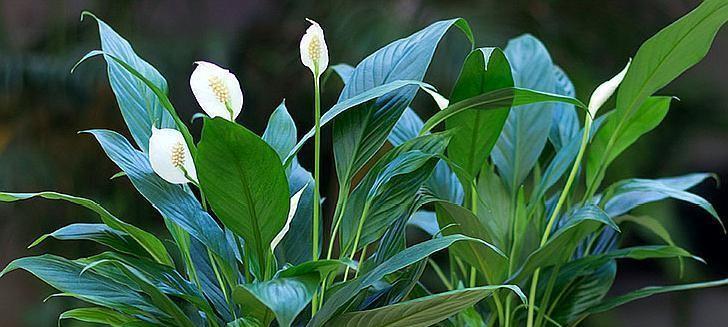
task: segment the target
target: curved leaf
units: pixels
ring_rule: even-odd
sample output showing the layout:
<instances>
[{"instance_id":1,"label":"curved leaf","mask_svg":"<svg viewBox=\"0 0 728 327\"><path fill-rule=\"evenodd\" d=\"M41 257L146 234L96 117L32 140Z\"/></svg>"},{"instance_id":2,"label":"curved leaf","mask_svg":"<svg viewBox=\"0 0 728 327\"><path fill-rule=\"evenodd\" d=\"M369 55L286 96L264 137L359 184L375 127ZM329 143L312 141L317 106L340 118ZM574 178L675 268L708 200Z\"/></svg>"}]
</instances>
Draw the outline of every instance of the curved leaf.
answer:
<instances>
[{"instance_id":1,"label":"curved leaf","mask_svg":"<svg viewBox=\"0 0 728 327\"><path fill-rule=\"evenodd\" d=\"M263 304L274 313L278 322L279 326L288 327L302 310L308 305L317 289L320 282L320 275L316 273L310 273L306 274L298 275L287 277L280 277L267 281L250 284L243 284L236 287L233 294L234 299L239 303L244 304L252 296Z\"/></svg>"},{"instance_id":2,"label":"curved leaf","mask_svg":"<svg viewBox=\"0 0 728 327\"><path fill-rule=\"evenodd\" d=\"M105 224L76 223L68 225L48 234L43 235L32 243L29 248L35 246L48 237L52 237L59 240L89 240L97 242L120 252L132 255L140 255L144 256L146 251L131 237L126 233L113 229Z\"/></svg>"}]
</instances>

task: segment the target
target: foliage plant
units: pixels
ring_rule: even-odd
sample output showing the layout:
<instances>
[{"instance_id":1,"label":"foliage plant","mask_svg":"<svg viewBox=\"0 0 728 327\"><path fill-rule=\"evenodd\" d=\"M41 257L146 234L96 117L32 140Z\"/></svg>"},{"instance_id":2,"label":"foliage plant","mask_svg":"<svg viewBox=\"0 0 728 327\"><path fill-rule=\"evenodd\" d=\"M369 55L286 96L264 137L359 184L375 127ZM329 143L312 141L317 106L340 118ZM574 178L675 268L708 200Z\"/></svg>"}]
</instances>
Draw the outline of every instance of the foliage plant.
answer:
<instances>
[{"instance_id":1,"label":"foliage plant","mask_svg":"<svg viewBox=\"0 0 728 327\"><path fill-rule=\"evenodd\" d=\"M79 63L98 55L105 60L110 84L134 143L118 133L99 129L84 131L96 139L107 156L122 170L113 178L126 179L160 213L169 235L157 236L125 222L92 200L56 192L0 193L1 201L13 202L37 197L64 201L87 208L99 216L100 223L72 223L38 239L31 247L47 239L95 241L109 250L90 257L70 259L48 254L11 261L0 275L23 268L59 291L52 296L74 297L92 306L68 310L59 317L116 326L513 326L574 326L586 317L653 294L726 285L728 279L691 284L650 287L614 297L606 297L616 274L616 260L670 258L702 260L676 245L657 218L629 215L632 208L671 197L700 206L722 224L710 202L686 190L711 177L707 172L660 179L629 178L603 187L604 172L620 153L663 121L673 97L653 95L705 56L717 31L728 19L728 0L708 0L645 42L624 70L595 89L587 105L577 99L573 85L539 40L527 34L510 40L504 50L494 47L479 48L465 19L442 20L378 50L354 67L342 64L328 67L329 55L322 28L312 21L301 42L301 61L313 74L315 126L300 138L284 102L273 112L261 137L234 121L243 109L243 92L234 74L212 63L198 62L189 84L204 113L194 115L204 122L197 142L170 102L166 80L108 25L88 12L98 25L102 49L89 52ZM472 47L447 99L423 81L437 47L447 31L456 29L464 34ZM319 196L320 130L332 128L338 195L332 200ZM620 230L626 227L646 228L661 238L665 244L620 247ZM321 114L320 88L333 71L345 83L337 102ZM424 122L410 106L418 90L432 98L439 110ZM315 146L314 175L297 161L298 151L313 137ZM439 276L445 292L434 293L419 281L428 266ZM412 245L405 237L408 225L428 231L432 238ZM321 202L335 201L331 231L322 228ZM441 249L447 251L448 263L438 263L428 257ZM614 110L600 109L615 92Z\"/></svg>"}]
</instances>

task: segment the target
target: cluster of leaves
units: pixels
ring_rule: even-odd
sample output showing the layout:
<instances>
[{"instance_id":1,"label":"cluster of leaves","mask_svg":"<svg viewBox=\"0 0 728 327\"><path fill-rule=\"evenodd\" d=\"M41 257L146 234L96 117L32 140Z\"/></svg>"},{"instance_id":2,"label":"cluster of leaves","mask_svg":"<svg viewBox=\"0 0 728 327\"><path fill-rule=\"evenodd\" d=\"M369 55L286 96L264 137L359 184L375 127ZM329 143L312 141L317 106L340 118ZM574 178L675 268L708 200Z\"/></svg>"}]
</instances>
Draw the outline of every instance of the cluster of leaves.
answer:
<instances>
[{"instance_id":1,"label":"cluster of leaves","mask_svg":"<svg viewBox=\"0 0 728 327\"><path fill-rule=\"evenodd\" d=\"M102 56L107 64L109 80L136 147L123 136L108 130L87 130L143 197L160 213L172 239L168 247L158 237L120 220L94 201L60 193L0 193L0 201L12 202L37 197L74 203L97 213L102 222L72 224L40 238L33 245L47 238L94 241L111 249L98 255L73 260L49 254L13 260L0 275L23 268L60 291L57 295L75 297L95 306L67 311L59 317L118 326L342 326L517 325L576 324L586 316L656 293L725 285L728 280L642 289L619 297L604 299L616 274L616 259L697 258L675 245L657 219L627 215L636 206L672 197L699 205L720 221L713 207L703 198L685 191L711 175L699 174L653 180L628 179L599 190L606 168L622 151L662 121L672 98L651 95L704 57L718 29L728 20L728 0L707 0L695 10L658 33L639 49L618 93L616 108L595 118L591 132L579 126L579 110L587 107L575 97L573 86L539 41L528 35L511 40L506 48L474 48L467 57L447 104L440 100L441 110L424 122L409 106L419 89L434 92L423 80L439 41L455 26L475 45L468 23L461 19L440 21L376 51L354 67L340 64L332 68L346 84L337 102L322 115L321 124L333 128L335 165L339 184L330 243L323 253L312 254L313 225L314 179L297 161L297 153L314 134L313 129L298 140L296 126L283 103L273 112L262 138L237 123L218 118L204 118L203 132L197 144L168 99L166 81L156 69L135 54L129 43L96 17L101 37L101 48L84 57ZM147 156L151 125L182 131L198 172L199 189L168 183L153 172ZM657 233L667 244L619 248L619 226L629 222ZM429 263L449 291L433 294L418 281ZM410 224L431 232L432 239L408 246L405 231ZM427 257L449 247L449 273ZM287 223L291 196L300 194L294 217ZM585 140L589 142L584 166L577 158ZM291 229L277 246L271 246L280 230ZM571 187L570 177L583 182L584 188ZM532 287L528 300L520 287ZM334 240L338 240L338 257L333 251ZM562 213L555 209L564 197ZM446 127L440 132L430 132L439 125ZM526 313L536 308L535 320ZM557 212L553 226L548 221Z\"/></svg>"}]
</instances>

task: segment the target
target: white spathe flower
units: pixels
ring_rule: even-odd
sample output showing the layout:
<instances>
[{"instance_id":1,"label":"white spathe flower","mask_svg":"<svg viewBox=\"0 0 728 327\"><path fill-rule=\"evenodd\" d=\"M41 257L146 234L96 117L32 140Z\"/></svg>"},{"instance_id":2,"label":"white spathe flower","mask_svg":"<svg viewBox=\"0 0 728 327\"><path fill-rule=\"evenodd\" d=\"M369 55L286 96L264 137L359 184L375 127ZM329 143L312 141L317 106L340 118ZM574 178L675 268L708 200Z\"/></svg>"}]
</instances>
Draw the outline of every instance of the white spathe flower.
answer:
<instances>
[{"instance_id":1,"label":"white spathe flower","mask_svg":"<svg viewBox=\"0 0 728 327\"><path fill-rule=\"evenodd\" d=\"M196 183L197 179L196 171L191 154L182 134L178 131L174 129L158 129L152 126L152 134L149 140L149 161L154 172L169 183L178 184L184 184L189 183L190 179Z\"/></svg>"},{"instance_id":2,"label":"white spathe flower","mask_svg":"<svg viewBox=\"0 0 728 327\"><path fill-rule=\"evenodd\" d=\"M312 20L307 19L311 24L302 38L300 44L300 53L302 63L312 71L317 79L327 68L329 63L329 58L327 46L324 37L323 31L319 24Z\"/></svg>"},{"instance_id":3,"label":"white spathe flower","mask_svg":"<svg viewBox=\"0 0 728 327\"><path fill-rule=\"evenodd\" d=\"M211 117L221 117L233 121L241 113L243 102L243 94L238 79L231 72L212 63L202 61L194 62L197 66L190 77L190 84L193 94L205 113Z\"/></svg>"},{"instance_id":4,"label":"white spathe flower","mask_svg":"<svg viewBox=\"0 0 728 327\"><path fill-rule=\"evenodd\" d=\"M277 245L280 243L287 233L289 231L291 222L295 215L301 197L308 184L307 184L293 195L290 199L290 204L288 216L286 222L283 227L270 243L271 251L274 251Z\"/></svg>"},{"instance_id":5,"label":"white spathe flower","mask_svg":"<svg viewBox=\"0 0 728 327\"><path fill-rule=\"evenodd\" d=\"M594 117L603 104L607 101L616 90L624 78L626 74L631 63L631 58L625 67L616 75L614 77L598 86L592 94L588 106L588 110L591 116Z\"/></svg>"}]
</instances>

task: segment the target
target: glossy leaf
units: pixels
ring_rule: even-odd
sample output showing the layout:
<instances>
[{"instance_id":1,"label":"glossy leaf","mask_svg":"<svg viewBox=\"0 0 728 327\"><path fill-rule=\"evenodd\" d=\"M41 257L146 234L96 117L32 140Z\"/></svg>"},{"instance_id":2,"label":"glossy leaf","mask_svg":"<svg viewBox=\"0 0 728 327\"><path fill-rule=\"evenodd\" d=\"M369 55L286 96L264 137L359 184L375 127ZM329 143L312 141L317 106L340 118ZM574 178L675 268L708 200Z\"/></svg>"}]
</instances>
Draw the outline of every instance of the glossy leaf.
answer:
<instances>
[{"instance_id":1,"label":"glossy leaf","mask_svg":"<svg viewBox=\"0 0 728 327\"><path fill-rule=\"evenodd\" d=\"M514 102L502 133L492 153L493 162L512 194L516 193L518 188L534 166L545 145L551 127L553 104L545 103L516 107L518 104ZM505 49L505 53L511 65L515 86L554 94L556 81L553 72L553 64L550 56L544 45L532 35L524 35L509 41Z\"/></svg>"},{"instance_id":2,"label":"glossy leaf","mask_svg":"<svg viewBox=\"0 0 728 327\"><path fill-rule=\"evenodd\" d=\"M76 223L68 225L48 234L43 235L32 243L29 248L37 245L47 238L50 237L60 240L89 240L94 241L109 247L117 251L133 255L146 255L144 249L131 237L126 233L115 230L105 224Z\"/></svg>"},{"instance_id":3,"label":"glossy leaf","mask_svg":"<svg viewBox=\"0 0 728 327\"><path fill-rule=\"evenodd\" d=\"M242 126L221 118L205 119L196 165L201 186L213 210L226 227L245 240L245 247L254 251L247 254L256 258L261 269L270 249L270 244L285 223L289 209L289 192L287 179L279 158L274 150L259 137ZM258 270L258 276L263 277Z\"/></svg>"},{"instance_id":4,"label":"glossy leaf","mask_svg":"<svg viewBox=\"0 0 728 327\"><path fill-rule=\"evenodd\" d=\"M385 262L374 268L369 272L350 282L344 285L333 294L329 296L315 316L309 322L307 326L312 327L317 327L322 326L332 318L335 314L361 291L367 287L378 281L385 276L426 258L433 253L448 247L454 243L459 241L480 242L480 241L461 235L451 235L416 244L395 255Z\"/></svg>"},{"instance_id":5,"label":"glossy leaf","mask_svg":"<svg viewBox=\"0 0 728 327\"><path fill-rule=\"evenodd\" d=\"M393 42L371 54L357 65L339 97L339 103L350 99L379 86L398 80L409 80L422 81L439 42L447 31L453 26L459 27L473 44L472 32L464 19L453 19L434 23L408 37ZM336 170L340 185L348 185L351 179L368 160L377 152L404 111L413 99L418 89L412 85L389 93L362 107L349 111L337 118L333 129Z\"/></svg>"},{"instance_id":6,"label":"glossy leaf","mask_svg":"<svg viewBox=\"0 0 728 327\"><path fill-rule=\"evenodd\" d=\"M635 142L640 137L653 129L663 120L667 113L672 98L668 97L650 97L634 112L628 120L620 121L620 117L617 110L612 113L603 126L595 135L589 147L586 166L587 185L595 184L595 187L600 184L606 168L618 155Z\"/></svg>"},{"instance_id":7,"label":"glossy leaf","mask_svg":"<svg viewBox=\"0 0 728 327\"><path fill-rule=\"evenodd\" d=\"M25 193L4 193L0 192L0 201L5 202L12 202L39 197L52 200L62 200L84 207L97 213L102 221L110 227L116 230L127 233L134 239L158 262L169 265L173 265L172 261L163 244L155 236L132 225L121 221L101 206L92 200L65 194L53 192Z\"/></svg>"},{"instance_id":8,"label":"glossy leaf","mask_svg":"<svg viewBox=\"0 0 728 327\"><path fill-rule=\"evenodd\" d=\"M479 172L489 155L499 136L510 110L510 104L498 109L486 110L476 107L463 111L448 118L446 122L446 128L455 132L448 148L448 157L474 177ZM511 73L511 68L504 53L499 48L480 48L470 53L466 59L449 100L454 103L479 95L503 88L514 87L514 82Z\"/></svg>"},{"instance_id":9,"label":"glossy leaf","mask_svg":"<svg viewBox=\"0 0 728 327\"><path fill-rule=\"evenodd\" d=\"M143 321L128 315L126 315L114 310L100 307L89 307L87 308L78 308L69 310L64 312L59 315L59 321L66 319L72 319L90 323L105 324L114 327L120 327L132 322L139 324L140 323L144 323ZM148 326L155 326L152 324L148 324Z\"/></svg>"},{"instance_id":10,"label":"glossy leaf","mask_svg":"<svg viewBox=\"0 0 728 327\"><path fill-rule=\"evenodd\" d=\"M579 120L575 106L573 104L561 103L554 103L552 110L552 123L549 135L549 139L557 151L558 151L576 137L577 138L580 128ZM575 89L571 81L565 72L559 67L554 64L553 69L555 84L554 93L571 97L576 97Z\"/></svg>"},{"instance_id":11,"label":"glossy leaf","mask_svg":"<svg viewBox=\"0 0 728 327\"><path fill-rule=\"evenodd\" d=\"M151 126L155 125L159 128L168 128L176 126L174 121L151 90L143 84L138 82L134 76L116 61L105 55L109 82L117 100L122 115L137 146L146 152L151 134ZM167 83L163 76L152 66L137 55L127 41L113 30L110 26L89 12L83 12L82 19L88 15L97 21L101 45L101 50L122 60L135 69L166 94L167 90Z\"/></svg>"},{"instance_id":12,"label":"glossy leaf","mask_svg":"<svg viewBox=\"0 0 728 327\"><path fill-rule=\"evenodd\" d=\"M286 327L291 326L291 324L298 314L308 305L317 289L320 282L320 276L316 273L308 273L308 274L286 277L280 277L267 281L250 284L243 284L236 287L233 295L238 303L245 303L246 299L252 296L263 304L274 313L278 322L279 326Z\"/></svg>"},{"instance_id":13,"label":"glossy leaf","mask_svg":"<svg viewBox=\"0 0 728 327\"><path fill-rule=\"evenodd\" d=\"M497 285L463 289L450 291L395 304L370 310L345 313L331 321L331 325L346 327L416 327L424 327L433 325L473 305L494 292L503 289L509 290L516 294L522 302L526 301L525 296L517 286L507 285Z\"/></svg>"}]
</instances>

